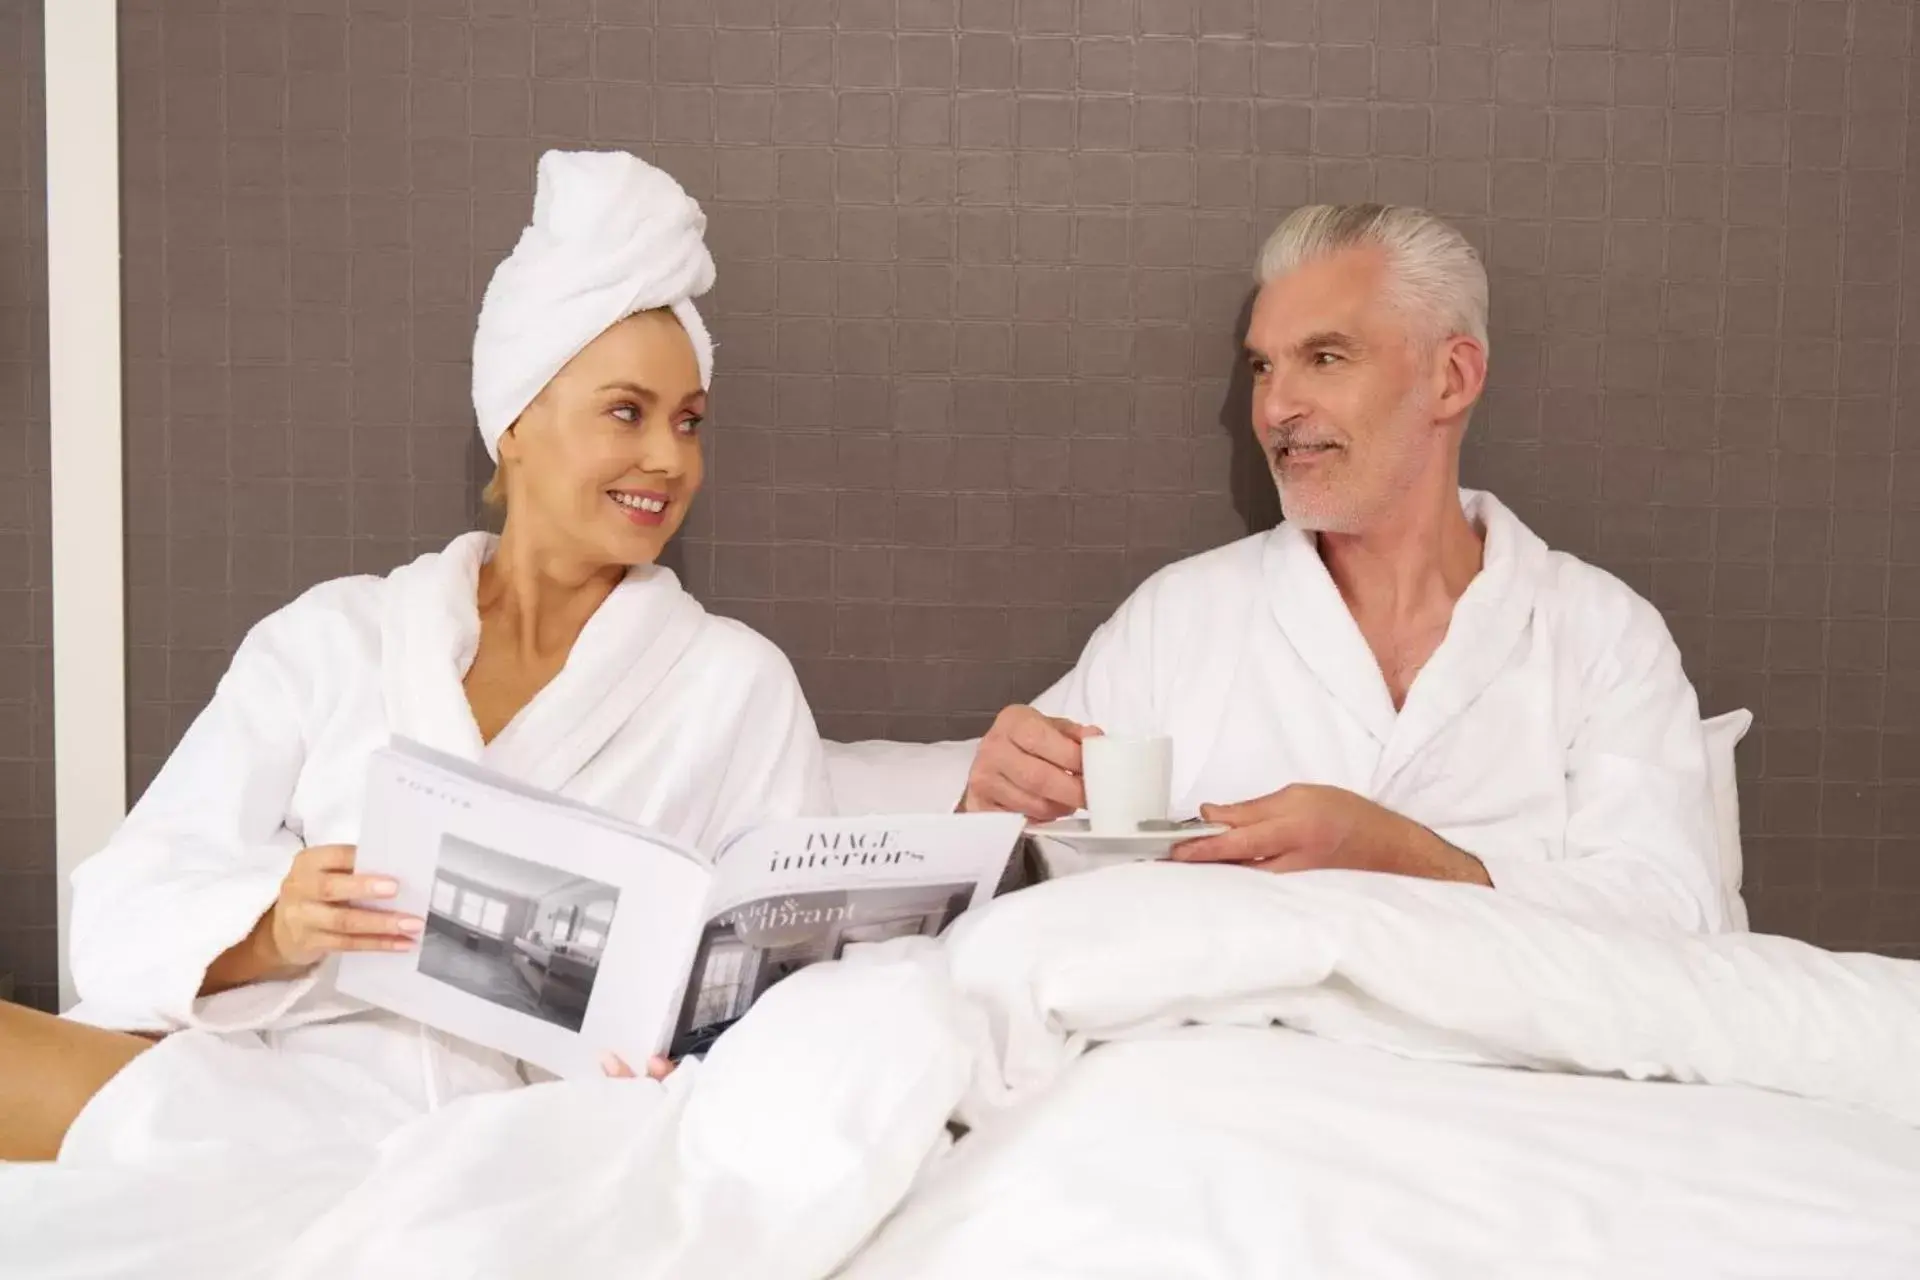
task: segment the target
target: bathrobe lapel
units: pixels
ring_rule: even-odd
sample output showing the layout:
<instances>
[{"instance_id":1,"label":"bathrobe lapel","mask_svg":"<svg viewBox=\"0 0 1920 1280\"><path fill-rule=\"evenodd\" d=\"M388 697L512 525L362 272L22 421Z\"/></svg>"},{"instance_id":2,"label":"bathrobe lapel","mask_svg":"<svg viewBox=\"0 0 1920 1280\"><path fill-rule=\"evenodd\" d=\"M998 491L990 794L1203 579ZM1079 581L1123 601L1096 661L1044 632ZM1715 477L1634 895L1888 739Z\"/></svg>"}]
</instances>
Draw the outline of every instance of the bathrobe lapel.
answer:
<instances>
[{"instance_id":1,"label":"bathrobe lapel","mask_svg":"<svg viewBox=\"0 0 1920 1280\"><path fill-rule=\"evenodd\" d=\"M666 679L693 644L706 620L705 610L684 591L671 571L657 566L634 567L588 620L561 670L490 743L483 744L462 684L480 642L476 597L479 570L496 543L490 534L472 533L457 539L443 552L423 556L392 574L382 618L382 686L390 732L490 767L547 790L560 791L639 713L643 703Z\"/></svg>"},{"instance_id":2,"label":"bathrobe lapel","mask_svg":"<svg viewBox=\"0 0 1920 1280\"><path fill-rule=\"evenodd\" d=\"M1265 575L1274 616L1285 637L1327 692L1375 743L1384 746L1394 732L1396 713L1377 663L1347 605L1321 559L1314 536L1289 525L1281 525L1269 538L1265 554Z\"/></svg>"},{"instance_id":3,"label":"bathrobe lapel","mask_svg":"<svg viewBox=\"0 0 1920 1280\"><path fill-rule=\"evenodd\" d=\"M1445 637L1411 687L1375 773L1372 795L1384 796L1399 774L1484 693L1507 666L1530 621L1549 552L1542 542L1490 494L1466 494L1466 513L1485 531L1482 568L1456 603Z\"/></svg>"},{"instance_id":4,"label":"bathrobe lapel","mask_svg":"<svg viewBox=\"0 0 1920 1280\"><path fill-rule=\"evenodd\" d=\"M1397 714L1379 665L1319 554L1314 537L1285 525L1275 531L1267 546L1265 570L1276 620L1295 650L1322 685L1381 749L1369 794L1382 796L1398 774L1482 693L1502 671L1529 623L1548 552L1544 544L1489 494L1462 493L1465 510L1486 532L1483 566L1455 606L1445 638L1416 679Z\"/></svg>"}]
</instances>

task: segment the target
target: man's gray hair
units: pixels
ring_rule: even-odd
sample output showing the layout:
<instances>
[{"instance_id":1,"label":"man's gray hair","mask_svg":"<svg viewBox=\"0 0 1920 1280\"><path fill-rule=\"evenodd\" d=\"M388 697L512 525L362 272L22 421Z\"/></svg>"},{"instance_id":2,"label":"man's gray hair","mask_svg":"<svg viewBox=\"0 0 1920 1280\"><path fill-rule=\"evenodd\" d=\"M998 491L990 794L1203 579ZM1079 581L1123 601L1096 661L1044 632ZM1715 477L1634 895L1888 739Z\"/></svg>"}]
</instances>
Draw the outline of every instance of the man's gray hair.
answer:
<instances>
[{"instance_id":1,"label":"man's gray hair","mask_svg":"<svg viewBox=\"0 0 1920 1280\"><path fill-rule=\"evenodd\" d=\"M1310 262L1349 248L1378 247L1388 254L1395 302L1417 322L1437 325L1440 336L1467 335L1488 346L1488 278L1479 254L1456 228L1428 212L1413 207L1372 204L1322 205L1300 207L1285 219L1262 246L1256 266L1256 281L1262 286Z\"/></svg>"}]
</instances>

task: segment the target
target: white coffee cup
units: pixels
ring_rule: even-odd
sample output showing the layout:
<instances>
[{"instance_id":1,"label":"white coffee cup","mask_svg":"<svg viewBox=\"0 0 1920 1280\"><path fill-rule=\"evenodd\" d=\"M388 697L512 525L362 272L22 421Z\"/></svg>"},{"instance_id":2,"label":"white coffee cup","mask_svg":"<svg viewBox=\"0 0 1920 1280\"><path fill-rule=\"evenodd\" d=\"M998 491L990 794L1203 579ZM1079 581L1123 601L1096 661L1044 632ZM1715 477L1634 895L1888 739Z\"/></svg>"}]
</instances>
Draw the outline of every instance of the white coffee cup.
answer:
<instances>
[{"instance_id":1,"label":"white coffee cup","mask_svg":"<svg viewBox=\"0 0 1920 1280\"><path fill-rule=\"evenodd\" d=\"M1112 736L1104 735L1089 736L1081 743L1084 780L1090 831L1100 835L1128 834L1138 830L1143 823L1166 820L1170 804L1171 776L1171 739L1164 736Z\"/></svg>"}]
</instances>

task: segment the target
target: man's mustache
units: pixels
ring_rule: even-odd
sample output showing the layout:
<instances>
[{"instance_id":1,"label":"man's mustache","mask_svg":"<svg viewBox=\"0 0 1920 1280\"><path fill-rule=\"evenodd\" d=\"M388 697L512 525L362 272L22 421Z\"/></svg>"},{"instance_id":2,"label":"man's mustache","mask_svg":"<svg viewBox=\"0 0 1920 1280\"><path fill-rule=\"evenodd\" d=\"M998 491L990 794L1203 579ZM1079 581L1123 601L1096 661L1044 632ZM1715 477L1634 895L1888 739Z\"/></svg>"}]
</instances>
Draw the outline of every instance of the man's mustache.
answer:
<instances>
[{"instance_id":1,"label":"man's mustache","mask_svg":"<svg viewBox=\"0 0 1920 1280\"><path fill-rule=\"evenodd\" d=\"M1285 424L1265 434L1265 449L1270 458L1277 458L1288 449L1321 445L1339 446L1342 442L1331 432L1316 424L1309 422Z\"/></svg>"}]
</instances>

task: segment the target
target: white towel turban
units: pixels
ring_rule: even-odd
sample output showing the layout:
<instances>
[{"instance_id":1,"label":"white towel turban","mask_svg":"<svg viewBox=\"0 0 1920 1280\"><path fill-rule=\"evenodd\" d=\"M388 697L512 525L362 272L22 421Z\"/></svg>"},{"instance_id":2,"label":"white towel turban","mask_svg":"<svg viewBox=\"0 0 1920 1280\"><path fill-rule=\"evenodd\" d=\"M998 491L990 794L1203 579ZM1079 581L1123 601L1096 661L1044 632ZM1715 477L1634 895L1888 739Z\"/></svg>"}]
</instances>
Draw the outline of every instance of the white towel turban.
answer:
<instances>
[{"instance_id":1,"label":"white towel turban","mask_svg":"<svg viewBox=\"0 0 1920 1280\"><path fill-rule=\"evenodd\" d=\"M498 440L553 377L568 362L610 326L639 311L669 307L692 340L703 388L711 384L713 342L692 301L712 287L716 270L703 238L707 222L703 210L670 175L625 152L546 152L539 161L533 218L511 253L494 272L484 296L474 339L472 393L479 428L491 456L498 458Z\"/></svg>"}]
</instances>

